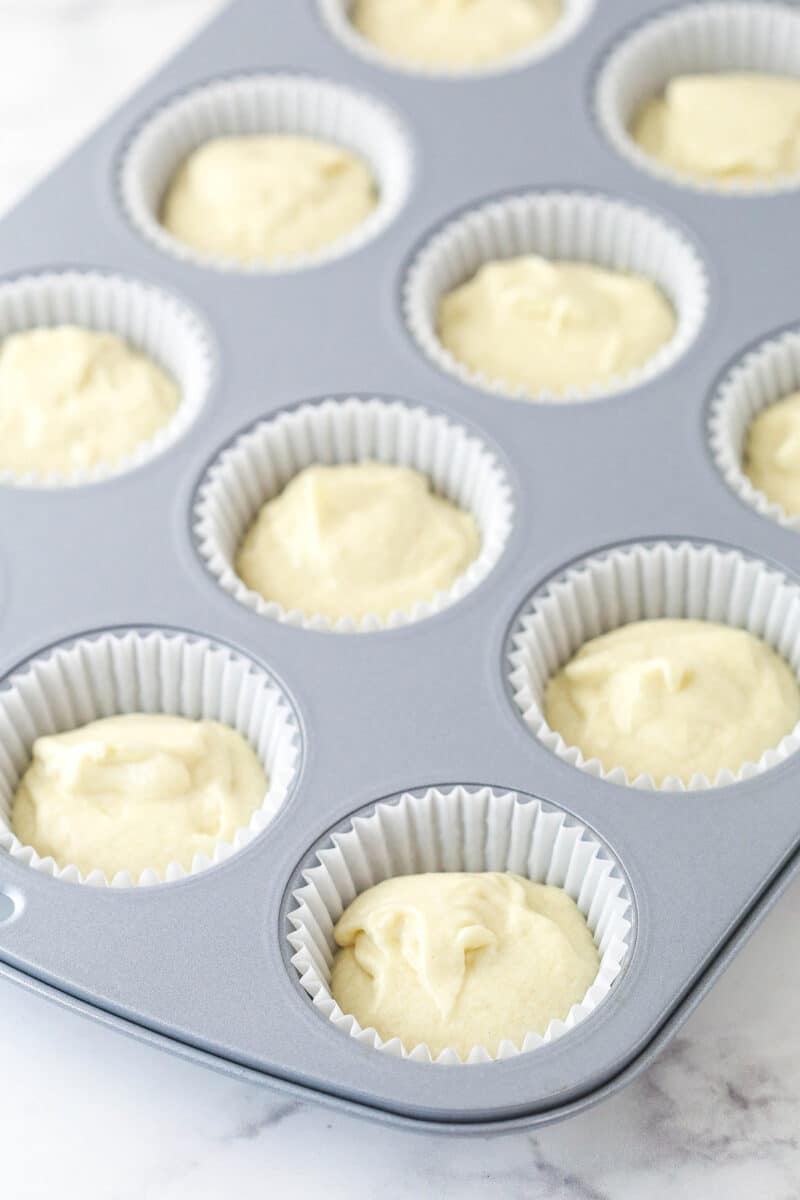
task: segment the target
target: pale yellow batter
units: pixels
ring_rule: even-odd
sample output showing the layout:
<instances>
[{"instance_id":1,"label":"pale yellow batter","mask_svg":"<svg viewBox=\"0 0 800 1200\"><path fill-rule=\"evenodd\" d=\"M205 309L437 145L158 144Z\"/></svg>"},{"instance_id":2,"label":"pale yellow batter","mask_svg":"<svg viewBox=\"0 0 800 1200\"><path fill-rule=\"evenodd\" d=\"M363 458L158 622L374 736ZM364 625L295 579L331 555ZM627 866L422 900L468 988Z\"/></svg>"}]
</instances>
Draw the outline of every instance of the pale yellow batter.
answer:
<instances>
[{"instance_id":1,"label":"pale yellow batter","mask_svg":"<svg viewBox=\"0 0 800 1200\"><path fill-rule=\"evenodd\" d=\"M0 343L0 469L22 474L70 476L102 466L114 466L151 438L173 418L181 398L175 382L154 362L115 335L69 326L56 326L13 334Z\"/></svg>"},{"instance_id":2,"label":"pale yellow batter","mask_svg":"<svg viewBox=\"0 0 800 1200\"><path fill-rule=\"evenodd\" d=\"M563 0L354 0L350 12L350 19L357 30L388 57L413 66L448 69L474 68L491 65L522 51L548 33L562 17Z\"/></svg>"},{"instance_id":3,"label":"pale yellow batter","mask_svg":"<svg viewBox=\"0 0 800 1200\"><path fill-rule=\"evenodd\" d=\"M219 840L230 841L262 804L269 784L259 759L246 740L233 729L213 721L198 721L167 715L132 714L101 719L67 733L41 737L34 742L32 762L21 781L11 809L11 825L20 841L35 848L42 857L52 856L59 866L77 865L84 875L100 868L109 880L119 871L129 871L134 880L148 867L162 873L171 862L189 869L196 854L212 855Z\"/></svg>"},{"instance_id":4,"label":"pale yellow batter","mask_svg":"<svg viewBox=\"0 0 800 1200\"><path fill-rule=\"evenodd\" d=\"M265 504L241 544L235 561L236 571L248 587L285 608L335 619L347 617L359 618L371 614L386 619L394 610L407 611L453 584L480 552L480 535L474 517L432 492L428 478L413 469L368 461L355 464L308 467L293 478L281 494Z\"/></svg>"},{"instance_id":5,"label":"pale yellow batter","mask_svg":"<svg viewBox=\"0 0 800 1200\"><path fill-rule=\"evenodd\" d=\"M367 165L354 154L337 145L307 137L276 135L252 135L212 139L190 154L178 170L167 191L162 210L162 224L177 239L199 252L246 264L266 264L315 254L362 224L378 204L377 184Z\"/></svg>"},{"instance_id":6,"label":"pale yellow batter","mask_svg":"<svg viewBox=\"0 0 800 1200\"><path fill-rule=\"evenodd\" d=\"M669 775L688 783L694 773L703 773L711 782L723 768L735 772L747 761L757 762L766 750L776 747L800 720L800 687L788 664L766 643L747 631L707 621L660 619L631 623L587 642L572 660L548 682L543 710L547 724L588 759L597 758L606 771L622 766L631 781L642 774L650 774L658 785Z\"/></svg>"},{"instance_id":7,"label":"pale yellow batter","mask_svg":"<svg viewBox=\"0 0 800 1200\"><path fill-rule=\"evenodd\" d=\"M764 493L770 501L781 506L787 514L800 515L800 390L773 404L756 416L749 429L744 450L743 470L755 488Z\"/></svg>"},{"instance_id":8,"label":"pale yellow batter","mask_svg":"<svg viewBox=\"0 0 800 1200\"><path fill-rule=\"evenodd\" d=\"M637 275L605 269L588 263L565 261L553 262L536 255L486 263L471 279L443 297L438 310L438 332L441 343L462 364L496 384L534 396L543 394L562 395L572 390L580 392L611 381L645 364L673 335L676 325L674 310L665 296L651 281Z\"/></svg>"},{"instance_id":9,"label":"pale yellow batter","mask_svg":"<svg viewBox=\"0 0 800 1200\"><path fill-rule=\"evenodd\" d=\"M669 82L663 94L648 100L635 117L631 131L634 140L649 155L681 174L722 184L740 181L774 180L800 171L800 78L744 72L721 73L677 76Z\"/></svg>"},{"instance_id":10,"label":"pale yellow batter","mask_svg":"<svg viewBox=\"0 0 800 1200\"><path fill-rule=\"evenodd\" d=\"M465 1060L474 1046L483 1046L493 1055L507 1038L520 1049L528 1032L544 1034L551 1019L565 1019L574 1004L582 1002L599 969L599 955L587 923L574 902L562 888L534 883L515 874L489 873L435 873L392 878L360 894L344 913L333 931L339 949L332 968L331 992L344 1013L354 1015L363 1028L375 1028L383 1040L399 1037L407 1051L425 1043L435 1056L449 1046Z\"/></svg>"}]
</instances>

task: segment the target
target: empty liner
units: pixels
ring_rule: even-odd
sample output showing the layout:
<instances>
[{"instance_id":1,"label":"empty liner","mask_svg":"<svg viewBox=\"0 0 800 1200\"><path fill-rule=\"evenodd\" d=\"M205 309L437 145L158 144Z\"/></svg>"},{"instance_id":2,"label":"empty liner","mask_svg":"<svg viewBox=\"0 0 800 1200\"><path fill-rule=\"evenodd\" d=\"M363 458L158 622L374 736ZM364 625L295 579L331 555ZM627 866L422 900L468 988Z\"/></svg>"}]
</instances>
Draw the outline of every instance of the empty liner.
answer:
<instances>
[{"instance_id":1,"label":"empty liner","mask_svg":"<svg viewBox=\"0 0 800 1200\"><path fill-rule=\"evenodd\" d=\"M741 499L761 514L790 529L800 530L800 515L787 513L781 505L771 500L752 484L742 468L748 431L755 418L768 407L800 389L800 331L792 330L762 343L735 365L722 382L712 402L709 425L710 442L715 461L726 482Z\"/></svg>"},{"instance_id":2,"label":"empty liner","mask_svg":"<svg viewBox=\"0 0 800 1200\"><path fill-rule=\"evenodd\" d=\"M199 489L195 513L195 532L199 550L213 576L230 595L259 614L310 629L361 632L392 628L427 617L460 600L484 579L501 556L511 528L512 508L510 489L500 465L486 446L477 438L439 415L395 401L354 398L311 403L261 422L243 434L214 461ZM407 611L397 611L384 621L376 615L332 621L322 615L286 609L248 588L233 568L237 549L263 504L280 493L293 476L312 464L342 464L369 459L413 468L428 476L435 491L475 516L481 535L481 552L452 586Z\"/></svg>"},{"instance_id":3,"label":"empty liner","mask_svg":"<svg viewBox=\"0 0 800 1200\"><path fill-rule=\"evenodd\" d=\"M660 541L612 549L574 565L534 594L513 630L509 660L512 696L527 726L546 747L570 764L599 778L640 789L655 790L657 786L650 774L630 779L621 766L607 771L596 758L586 759L578 747L570 746L546 722L543 709L546 683L590 639L638 620L665 618L706 620L744 629L761 638L786 660L800 679L800 589L779 572L737 551L711 545ZM723 786L746 780L784 761L800 747L800 723L778 745L765 751L758 762L746 762L735 772L722 769L713 780L698 772L687 784L677 777L664 778L658 789L664 791L697 790Z\"/></svg>"},{"instance_id":4,"label":"empty liner","mask_svg":"<svg viewBox=\"0 0 800 1200\"><path fill-rule=\"evenodd\" d=\"M8 824L15 791L31 760L33 742L40 736L68 731L97 719L123 713L146 712L214 720L233 728L252 745L268 776L268 789L261 806L253 815L248 826L238 830L232 843L219 842L211 858L197 854L188 873L195 874L227 859L267 827L288 796L298 769L300 746L299 728L288 700L264 670L223 645L183 633L129 630L84 636L59 645L30 661L10 677L0 694L0 847L20 862L51 876L71 882L125 887L163 882L156 869L145 870L137 880L120 871L110 880L98 869L84 877L76 865L59 865L20 842ZM170 864L162 878L170 882L188 874L179 864Z\"/></svg>"},{"instance_id":5,"label":"empty liner","mask_svg":"<svg viewBox=\"0 0 800 1200\"><path fill-rule=\"evenodd\" d=\"M563 812L534 799L492 789L456 787L445 792L432 788L420 796L406 793L398 802L379 802L368 816L355 816L346 830L334 832L315 856L315 864L302 872L304 883L292 893L288 940L294 952L291 962L316 1009L340 1031L377 1050L418 1062L457 1064L463 1061L454 1049L445 1049L434 1059L426 1044L404 1047L399 1038L383 1041L373 1028L363 1029L352 1015L342 1012L330 993L330 974L336 947L332 930L342 913L358 894L390 877L436 871L509 871L539 882L562 887L573 898L586 919L601 956L599 973L580 1004L574 1005L565 1019L551 1021L543 1037L531 1031L520 1048L509 1040L500 1044L497 1060L529 1052L564 1035L589 1016L610 991L621 972L632 943L632 906L622 870L590 830ZM470 1064L494 1061L484 1047L476 1046L465 1061Z\"/></svg>"},{"instance_id":6,"label":"empty liner","mask_svg":"<svg viewBox=\"0 0 800 1200\"><path fill-rule=\"evenodd\" d=\"M388 69L432 77L456 78L471 77L481 78L521 68L543 58L559 49L582 29L594 8L594 0L563 0L563 11L558 23L542 37L504 58L492 63L470 67L446 67L413 63L387 54L360 33L349 18L354 0L319 0L319 12L325 27L348 49L364 58Z\"/></svg>"},{"instance_id":7,"label":"empty liner","mask_svg":"<svg viewBox=\"0 0 800 1200\"><path fill-rule=\"evenodd\" d=\"M21 474L0 469L0 483L32 487L65 487L82 485L117 476L146 462L167 449L186 432L202 408L212 383L214 361L209 330L193 310L172 294L150 284L117 275L74 271L23 276L0 283L0 340L17 333L61 325L75 325L88 330L116 334L151 359L175 380L180 392L179 407L170 421L121 461L66 476L55 474Z\"/></svg>"},{"instance_id":8,"label":"empty liner","mask_svg":"<svg viewBox=\"0 0 800 1200\"><path fill-rule=\"evenodd\" d=\"M380 233L395 217L405 201L412 181L412 151L408 136L395 114L370 96L324 80L289 74L262 74L213 81L173 99L149 117L134 134L122 157L118 186L123 207L135 228L161 250L201 266L249 273L295 270L325 263L355 250ZM267 263L243 264L234 260L199 253L170 234L160 222L160 209L168 185L187 155L212 138L275 133L327 140L355 153L371 168L379 191L378 205L359 226L314 254Z\"/></svg>"},{"instance_id":9,"label":"empty liner","mask_svg":"<svg viewBox=\"0 0 800 1200\"><path fill-rule=\"evenodd\" d=\"M411 266L404 289L404 311L409 330L426 357L444 371L473 386L511 398L560 403L571 400L589 400L634 388L669 368L696 338L707 306L707 279L700 257L685 236L660 218L639 208L599 195L579 193L535 192L492 201L449 222L424 245ZM443 296L474 276L478 269L489 261L534 254L553 260L576 260L643 276L658 286L671 303L677 320L674 336L641 367L594 388L557 395L545 392L533 395L476 372L457 360L442 344L437 333L438 306Z\"/></svg>"},{"instance_id":10,"label":"empty liner","mask_svg":"<svg viewBox=\"0 0 800 1200\"><path fill-rule=\"evenodd\" d=\"M698 3L670 10L638 27L613 49L600 70L595 97L597 120L615 150L636 166L680 186L727 196L776 192L799 186L800 176L792 174L777 180L738 180L721 183L680 173L640 149L629 133L631 122L646 101L662 93L667 83L676 75L733 71L747 71L800 77L800 12L784 4L762 3Z\"/></svg>"}]
</instances>

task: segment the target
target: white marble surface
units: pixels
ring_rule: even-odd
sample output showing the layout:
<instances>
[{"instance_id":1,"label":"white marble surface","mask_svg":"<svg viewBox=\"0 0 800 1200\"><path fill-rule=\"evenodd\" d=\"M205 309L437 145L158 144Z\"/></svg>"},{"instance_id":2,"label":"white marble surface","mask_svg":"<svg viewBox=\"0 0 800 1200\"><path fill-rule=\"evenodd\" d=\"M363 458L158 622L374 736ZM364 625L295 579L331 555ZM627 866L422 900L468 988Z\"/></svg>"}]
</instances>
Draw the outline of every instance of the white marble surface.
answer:
<instances>
[{"instance_id":1,"label":"white marble surface","mask_svg":"<svg viewBox=\"0 0 800 1200\"><path fill-rule=\"evenodd\" d=\"M244 1200L282 1194L358 1200L375 1197L540 1197L549 1200L651 1200L718 1195L726 1200L795 1200L800 1194L800 957L797 953L800 885L793 887L660 1062L625 1092L573 1121L533 1134L453 1140L400 1133L330 1112L309 1103L297 1104L153 1051L0 981L0 1198L18 1200L54 1195L119 1200L211 1200L234 1195ZM218 0L0 0L0 210L19 195L218 5Z\"/></svg>"}]
</instances>

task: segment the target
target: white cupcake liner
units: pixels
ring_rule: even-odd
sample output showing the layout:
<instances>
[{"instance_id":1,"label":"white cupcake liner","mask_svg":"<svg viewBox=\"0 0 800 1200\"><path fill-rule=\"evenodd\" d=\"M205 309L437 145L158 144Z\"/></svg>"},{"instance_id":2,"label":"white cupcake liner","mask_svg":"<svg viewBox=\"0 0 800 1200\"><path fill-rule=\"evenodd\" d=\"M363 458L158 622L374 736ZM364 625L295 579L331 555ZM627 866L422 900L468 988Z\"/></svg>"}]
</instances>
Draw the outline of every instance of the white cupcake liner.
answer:
<instances>
[{"instance_id":1,"label":"white cupcake liner","mask_svg":"<svg viewBox=\"0 0 800 1200\"><path fill-rule=\"evenodd\" d=\"M657 784L648 773L631 780L621 766L607 771L596 758L586 759L578 747L570 746L546 722L543 709L546 683L588 640L627 624L641 620L662 618L706 620L745 629L765 641L786 660L800 680L800 587L775 570L736 551L709 544L658 542L618 547L576 563L535 593L517 623L511 639L509 680L513 698L525 722L538 739L563 760L595 777L643 790L682 791L720 787L746 780L786 760L800 748L800 723L774 747L767 750L757 762L745 762L737 771L721 770L713 780L697 772L687 784L674 775Z\"/></svg>"},{"instance_id":2,"label":"white cupcake liner","mask_svg":"<svg viewBox=\"0 0 800 1200\"><path fill-rule=\"evenodd\" d=\"M353 397L308 404L261 422L242 435L215 460L200 487L195 510L195 534L202 557L222 587L238 601L262 615L305 628L341 632L367 632L402 626L429 616L460 600L486 577L501 556L510 531L513 510L510 489L499 463L479 439L442 417L398 402ZM375 615L332 621L322 615L286 609L248 588L233 567L238 546L263 504L277 495L294 476L309 465L345 463L372 460L414 468L428 476L436 492L474 515L482 537L481 552L449 589L437 593L431 600L417 603L410 612L396 611L385 620Z\"/></svg>"},{"instance_id":3,"label":"white cupcake liner","mask_svg":"<svg viewBox=\"0 0 800 1200\"><path fill-rule=\"evenodd\" d=\"M91 330L116 334L150 358L174 379L180 391L180 403L174 417L151 438L139 444L131 454L114 464L100 464L90 470L69 475L24 473L0 470L0 483L29 487L77 487L123 474L160 454L180 438L195 420L207 397L213 379L214 363L210 334L203 320L187 305L172 294L150 284L112 274L70 271L29 275L0 282L0 344L7 336L34 329L70 324Z\"/></svg>"},{"instance_id":4,"label":"white cupcake liner","mask_svg":"<svg viewBox=\"0 0 800 1200\"><path fill-rule=\"evenodd\" d=\"M706 274L698 252L680 232L646 211L598 194L535 192L492 201L451 221L425 244L412 265L405 284L404 307L407 324L422 352L439 368L467 384L510 398L557 403L594 399L634 388L669 368L696 338L706 312L708 288ZM472 277L488 261L506 259L533 253L552 259L587 261L609 269L636 273L651 280L663 291L676 312L675 335L640 368L593 388L556 396L545 392L534 395L473 371L454 357L440 342L437 331L438 306L443 296Z\"/></svg>"},{"instance_id":5,"label":"white cupcake liner","mask_svg":"<svg viewBox=\"0 0 800 1200\"><path fill-rule=\"evenodd\" d=\"M762 343L735 365L722 382L712 402L709 424L710 445L717 465L726 482L741 499L761 514L788 528L800 531L800 515L790 514L753 485L742 469L746 439L750 426L757 415L774 403L800 388L800 331L792 330Z\"/></svg>"},{"instance_id":6,"label":"white cupcake liner","mask_svg":"<svg viewBox=\"0 0 800 1200\"><path fill-rule=\"evenodd\" d=\"M300 737L296 719L287 698L263 669L221 644L180 632L130 630L82 636L58 645L28 662L7 681L0 693L0 847L17 860L48 875L71 883L123 887L175 881L218 864L249 844L270 823L290 793L299 765ZM76 865L58 866L51 857L42 858L33 847L22 844L10 827L10 811L19 782L30 763L33 743L39 736L68 731L100 718L131 712L161 713L222 722L240 733L256 751L270 781L262 806L254 813L247 827L239 828L231 842L219 841L212 856L196 855L189 872L174 862L163 873L149 867L136 880L127 872L118 872L110 881L99 868L84 877Z\"/></svg>"},{"instance_id":7,"label":"white cupcake liner","mask_svg":"<svg viewBox=\"0 0 800 1200\"><path fill-rule=\"evenodd\" d=\"M172 100L149 117L134 134L122 157L118 179L121 202L133 226L160 250L201 266L246 273L294 271L329 262L357 249L379 234L395 217L405 202L412 182L413 156L410 141L398 116L370 96L324 80L289 74L262 74L211 81ZM267 263L244 264L222 257L201 254L171 235L161 224L159 211L166 190L178 167L193 150L214 137L272 133L305 136L333 142L359 155L373 171L380 195L375 210L355 229L313 254Z\"/></svg>"},{"instance_id":8,"label":"white cupcake liner","mask_svg":"<svg viewBox=\"0 0 800 1200\"><path fill-rule=\"evenodd\" d=\"M446 67L412 63L388 55L361 34L353 25L349 16L353 0L319 0L319 11L324 24L332 35L351 51L365 59L391 70L434 78L456 79L473 77L483 78L522 68L550 55L559 49L582 29L593 11L595 0L564 0L562 17L555 26L537 41L497 62L473 67Z\"/></svg>"},{"instance_id":9,"label":"white cupcake liner","mask_svg":"<svg viewBox=\"0 0 800 1200\"><path fill-rule=\"evenodd\" d=\"M617 152L639 168L679 186L726 196L774 193L800 187L800 175L790 175L778 180L742 180L724 184L683 174L663 164L641 149L629 134L630 123L646 100L661 93L675 75L727 71L747 71L800 76L800 11L785 4L732 2L728 3L700 3L675 8L641 25L614 48L600 70L595 97L596 116L603 131Z\"/></svg>"},{"instance_id":10,"label":"white cupcake liner","mask_svg":"<svg viewBox=\"0 0 800 1200\"><path fill-rule=\"evenodd\" d=\"M303 871L304 884L293 893L288 940L294 952L291 961L316 1009L342 1032L375 1049L414 1061L443 1064L484 1063L530 1052L566 1034L593 1011L607 995L621 973L632 944L632 906L622 871L593 833L570 816L539 801L485 787L477 789L457 787L445 792L432 788L420 796L405 794L397 803L380 802L368 816L355 816L346 831L335 832L316 854L316 864ZM508 871L541 883L560 886L575 900L593 935L601 957L599 973L580 1004L574 1005L564 1020L552 1020L543 1036L530 1031L519 1048L510 1040L502 1042L495 1057L477 1045L465 1061L450 1047L435 1058L425 1043L406 1049L398 1037L383 1041L374 1028L362 1028L354 1016L344 1013L330 993L331 968L336 950L333 929L341 914L358 894L388 878L403 875L444 871Z\"/></svg>"}]
</instances>

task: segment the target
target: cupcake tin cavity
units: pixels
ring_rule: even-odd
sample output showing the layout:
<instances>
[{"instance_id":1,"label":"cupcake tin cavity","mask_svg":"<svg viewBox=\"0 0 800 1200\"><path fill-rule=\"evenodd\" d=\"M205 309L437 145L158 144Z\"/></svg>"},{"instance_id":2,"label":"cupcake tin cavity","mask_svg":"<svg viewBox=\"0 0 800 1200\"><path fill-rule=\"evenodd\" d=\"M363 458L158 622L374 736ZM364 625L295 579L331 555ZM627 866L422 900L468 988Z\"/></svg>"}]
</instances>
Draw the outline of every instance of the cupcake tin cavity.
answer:
<instances>
[{"instance_id":1,"label":"cupcake tin cavity","mask_svg":"<svg viewBox=\"0 0 800 1200\"><path fill-rule=\"evenodd\" d=\"M195 534L199 550L211 573L234 598L263 615L309 628L352 632L393 628L422 619L458 601L484 579L502 554L511 526L512 508L509 486L497 461L481 440L450 424L443 416L397 402L352 397L303 406L260 423L240 436L210 468L199 489L195 510ZM481 552L450 588L437 593L430 601L418 602L410 612L396 611L384 620L374 615L334 622L314 612L289 611L248 588L233 568L236 550L262 505L278 494L298 472L314 464L339 464L364 459L417 469L431 480L436 492L473 515L482 535Z\"/></svg>"},{"instance_id":2,"label":"cupcake tin cavity","mask_svg":"<svg viewBox=\"0 0 800 1200\"><path fill-rule=\"evenodd\" d=\"M640 167L660 175L678 185L714 191L720 194L764 193L800 187L800 176L788 175L769 181L735 181L726 185L685 176L657 162L641 150L628 133L628 126L642 104L659 93L675 74L727 72L751 72L795 76L800 72L800 23L795 4L734 0L718 3L711 2L677 7L643 23L610 52L602 71L596 94L597 116L606 134L619 152Z\"/></svg>"},{"instance_id":3,"label":"cupcake tin cavity","mask_svg":"<svg viewBox=\"0 0 800 1200\"><path fill-rule=\"evenodd\" d=\"M417 795L405 794L394 802L380 802L321 841L300 871L287 910L293 954L291 963L319 1012L356 1040L384 1052L420 1062L434 1062L430 1048L423 1044L405 1047L398 1038L382 1040L375 1030L364 1029L353 1016L342 1011L331 994L329 969L336 950L333 928L340 915L360 892L397 875L447 871L512 872L538 882L563 888L578 906L594 936L601 956L598 974L582 1000L561 1020L551 1020L543 1034L528 1033L521 1045L505 1039L493 1057L484 1046L475 1046L464 1061L453 1048L441 1050L434 1061L442 1064L485 1063L527 1053L564 1035L590 1014L603 1001L620 974L632 944L632 900L621 866L584 826L534 799L486 788L458 787L446 790L431 788Z\"/></svg>"},{"instance_id":4,"label":"cupcake tin cavity","mask_svg":"<svg viewBox=\"0 0 800 1200\"><path fill-rule=\"evenodd\" d=\"M412 153L404 128L391 112L375 100L330 82L300 75L261 72L213 81L191 88L144 118L123 156L119 171L119 198L134 225L163 251L223 270L287 270L313 266L345 254L377 235L403 205L412 178ZM378 185L379 201L373 213L355 230L316 254L259 268L199 254L166 231L159 221L160 202L177 169L188 155L213 137L271 134L314 138L340 145L354 153L368 165Z\"/></svg>"},{"instance_id":5,"label":"cupcake tin cavity","mask_svg":"<svg viewBox=\"0 0 800 1200\"><path fill-rule=\"evenodd\" d=\"M0 483L37 487L78 486L123 473L155 456L176 441L191 424L203 406L213 379L213 340L210 330L193 310L173 294L134 278L91 271L65 271L34 274L0 282L0 343L8 336L46 327L70 325L119 336L166 371L179 387L181 399L175 415L154 437L139 445L134 452L119 462L66 476L22 474L0 469Z\"/></svg>"},{"instance_id":6,"label":"cupcake tin cavity","mask_svg":"<svg viewBox=\"0 0 800 1200\"><path fill-rule=\"evenodd\" d=\"M300 733L287 699L266 673L227 647L175 631L123 629L74 639L33 658L12 675L0 696L2 763L0 770L0 846L13 857L42 872L72 882L119 886L154 884L162 879L155 870L145 870L138 879L123 871L110 878L97 869L84 878L75 864L59 865L19 841L9 819L12 802L21 777L30 761L32 743L37 737L62 732L122 712L164 713L188 718L218 721L236 730L256 752L268 778L268 789L246 827L236 830L232 842L218 841L211 857L196 855L188 872L176 862L168 864L163 879L173 881L209 868L247 845L265 829L290 794L300 759Z\"/></svg>"},{"instance_id":7,"label":"cupcake tin cavity","mask_svg":"<svg viewBox=\"0 0 800 1200\"><path fill-rule=\"evenodd\" d=\"M423 352L442 369L485 391L527 399L523 390L512 391L502 382L470 371L440 343L435 326L438 308L443 296L467 281L488 261L533 254L556 260L585 260L604 268L635 273L651 280L669 300L676 314L676 328L671 338L643 366L590 389L568 392L567 400L593 399L638 386L668 368L690 345L700 329L706 310L707 288L703 265L690 243L676 230L644 211L598 194L539 192L505 197L468 212L436 233L420 251L409 272L404 291L404 309L408 327ZM562 403L564 399L546 392L536 396L536 401Z\"/></svg>"},{"instance_id":8,"label":"cupcake tin cavity","mask_svg":"<svg viewBox=\"0 0 800 1200\"><path fill-rule=\"evenodd\" d=\"M596 758L586 760L578 746L570 746L547 723L542 710L547 683L588 641L629 623L657 619L705 620L746 630L772 647L800 677L800 589L782 574L736 551L711 545L658 541L614 548L571 567L540 590L525 607L512 632L508 656L509 682L515 703L529 729L560 758L589 773L615 783L650 790L658 786L649 773L631 779L621 766L606 771ZM800 750L800 724L773 747L768 747L757 762L745 761L737 771L721 770L713 780L697 772L686 782L674 775L658 784L665 791L698 790L740 782L779 764Z\"/></svg>"},{"instance_id":9,"label":"cupcake tin cavity","mask_svg":"<svg viewBox=\"0 0 800 1200\"><path fill-rule=\"evenodd\" d=\"M355 0L318 0L319 14L326 26L349 50L390 70L397 70L434 78L473 78L501 73L529 64L552 53L577 33L589 17L596 0L563 0L562 18L542 37L528 47L517 51L505 59L479 66L467 67L446 67L413 63L388 55L361 34L350 19Z\"/></svg>"},{"instance_id":10,"label":"cupcake tin cavity","mask_svg":"<svg viewBox=\"0 0 800 1200\"><path fill-rule=\"evenodd\" d=\"M640 614L699 612L762 631L798 671L795 624L800 555L797 530L743 486L735 459L749 414L797 383L796 198L789 189L725 195L668 180L619 150L597 112L606 65L651 19L701 13L702 4L666 8L660 0L567 5L574 26L528 61L456 77L398 70L339 36L317 0L237 0L0 223L0 332L68 319L121 332L172 368L184 390L181 424L119 473L65 487L57 481L0 480L0 782L8 798L35 734L134 706L221 715L261 745L256 695L273 697L284 735L262 745L280 758L279 794L265 821L190 875L161 882L64 878L3 835L0 892L14 910L0 922L0 972L173 1052L382 1120L457 1132L540 1124L574 1112L623 1084L663 1046L798 868L800 756L791 739L738 777L650 791L596 771L550 740L530 712L537 698L519 673L526 648L545 665L563 660L570 640ZM364 881L399 863L371 832L377 814L456 804L471 829L470 802L496 810L544 814L610 870L627 925L606 994L557 1036L496 1060L449 1064L388 1052L331 1010L324 996L324 951L312 980L298 940L295 894L312 885L317 857L364 839ZM473 510L485 533L483 559L447 593L409 619L334 631L312 618L272 610L236 584L229 562L239 523L305 463L370 456L421 465L439 489ZM523 401L451 369L437 348L429 314L440 273L469 271L482 256L535 244L608 263L624 252L665 286L679 311L677 340L647 369L587 403ZM385 187L373 227L300 270L244 271L177 252L151 220L166 172L188 143L224 127L214 97L246 127L313 129L361 148ZM242 671L238 684L173 688L164 659L175 651ZM107 686L84 686L107 646L137 648ZM528 647L543 598L552 604L549 651ZM448 866L461 861L470 841L417 841L414 856L438 846ZM624 587L605 587L602 563L639 562ZM520 860L498 832L491 861ZM773 5L782 22L800 22L798 5ZM589 563L598 577L595 601L580 581ZM336 94L344 107L314 106L310 98ZM668 563L701 564L675 576Z\"/></svg>"}]
</instances>

